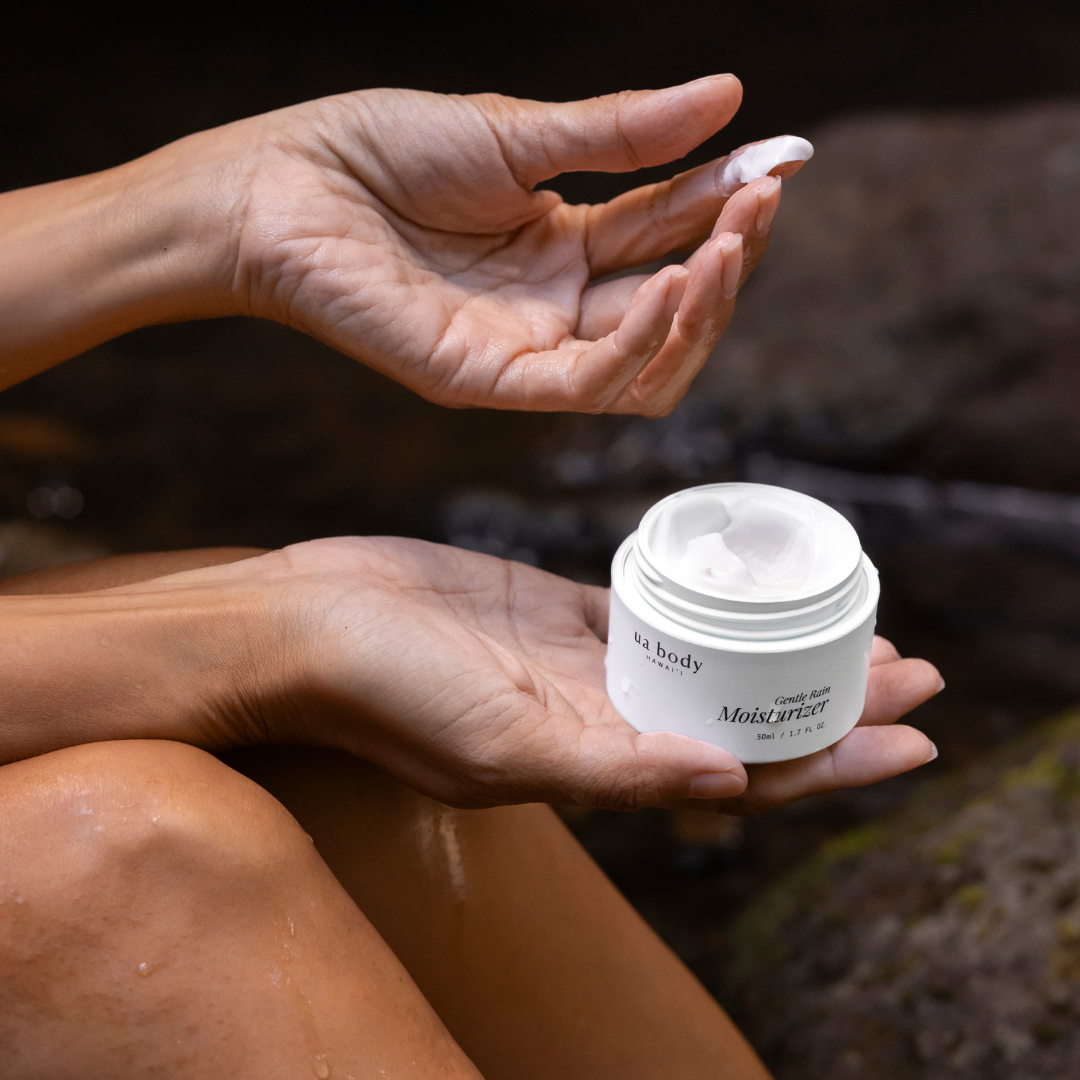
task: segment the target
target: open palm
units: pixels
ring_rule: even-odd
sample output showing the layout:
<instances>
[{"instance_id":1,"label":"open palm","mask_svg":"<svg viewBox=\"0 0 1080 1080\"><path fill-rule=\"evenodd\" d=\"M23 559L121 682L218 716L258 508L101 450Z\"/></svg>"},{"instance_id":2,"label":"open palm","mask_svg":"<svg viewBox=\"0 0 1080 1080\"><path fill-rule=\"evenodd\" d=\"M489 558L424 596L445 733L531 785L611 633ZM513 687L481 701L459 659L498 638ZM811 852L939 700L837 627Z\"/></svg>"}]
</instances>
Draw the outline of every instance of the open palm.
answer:
<instances>
[{"instance_id":1,"label":"open palm","mask_svg":"<svg viewBox=\"0 0 1080 1080\"><path fill-rule=\"evenodd\" d=\"M618 716L604 692L604 665L608 590L580 585L528 566L440 545L394 538L345 538L315 541L209 572L234 578L255 574L288 581L292 609L301 613L299 624L315 627L317 661L302 685L316 697L292 700L284 715L308 717L302 740L338 746L373 761L424 792L459 807L546 800L626 809L709 800L729 812L756 812L821 791L871 783L922 764L932 756L932 744L914 728L889 725L941 688L938 673L922 660L901 660L887 642L876 640L866 707L859 726L833 747L797 761L744 767L724 749L671 732L638 733ZM259 718L260 731L279 722L265 715ZM291 730L277 740L295 739Z\"/></svg>"},{"instance_id":2,"label":"open palm","mask_svg":"<svg viewBox=\"0 0 1080 1080\"><path fill-rule=\"evenodd\" d=\"M370 90L323 99L206 133L207 138L243 139L259 149L245 158L246 192L237 233L235 286L242 310L295 325L442 404L538 410L627 411L659 416L675 406L730 319L737 287L765 250L782 177L793 174L801 163L788 163L742 188L723 181L724 159L596 206L572 205L536 185L566 170L626 171L679 158L722 127L738 108L742 90L733 76L717 76L667 90L632 92L557 106L490 95L460 97L401 90ZM596 284L608 275L695 248L686 264Z\"/></svg>"}]
</instances>

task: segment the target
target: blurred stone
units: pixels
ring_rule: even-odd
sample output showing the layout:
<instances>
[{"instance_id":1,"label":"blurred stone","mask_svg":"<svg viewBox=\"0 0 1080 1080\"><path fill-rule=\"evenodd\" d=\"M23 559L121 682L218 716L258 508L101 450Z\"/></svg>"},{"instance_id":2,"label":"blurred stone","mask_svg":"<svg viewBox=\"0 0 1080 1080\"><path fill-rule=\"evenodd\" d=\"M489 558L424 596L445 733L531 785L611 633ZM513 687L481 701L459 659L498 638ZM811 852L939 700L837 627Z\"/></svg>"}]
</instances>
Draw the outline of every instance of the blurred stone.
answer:
<instances>
[{"instance_id":1,"label":"blurred stone","mask_svg":"<svg viewBox=\"0 0 1080 1080\"><path fill-rule=\"evenodd\" d=\"M834 123L814 133L815 158L786 188L771 249L742 296L731 328L697 384L698 396L733 412L732 430L803 455L853 463L886 462L926 473L1053 489L1080 489L1080 104L1065 101L993 114L876 115Z\"/></svg>"},{"instance_id":2,"label":"blurred stone","mask_svg":"<svg viewBox=\"0 0 1080 1080\"><path fill-rule=\"evenodd\" d=\"M1045 727L993 763L921 786L901 813L833 840L798 873L751 902L730 937L733 949L722 994L780 1080L824 1077L901 1080L1054 1080L1074 1074L1080 1055L1080 713Z\"/></svg>"}]
</instances>

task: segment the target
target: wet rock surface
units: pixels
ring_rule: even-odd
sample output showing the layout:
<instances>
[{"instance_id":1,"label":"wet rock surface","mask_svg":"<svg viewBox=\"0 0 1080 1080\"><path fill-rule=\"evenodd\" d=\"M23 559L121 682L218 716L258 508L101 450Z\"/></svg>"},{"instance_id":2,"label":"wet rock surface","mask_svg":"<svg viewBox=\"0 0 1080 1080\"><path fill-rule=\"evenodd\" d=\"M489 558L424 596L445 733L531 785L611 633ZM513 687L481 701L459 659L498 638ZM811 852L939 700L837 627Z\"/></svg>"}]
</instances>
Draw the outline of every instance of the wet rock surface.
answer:
<instances>
[{"instance_id":1,"label":"wet rock surface","mask_svg":"<svg viewBox=\"0 0 1080 1080\"><path fill-rule=\"evenodd\" d=\"M1080 714L1052 724L994 761L918 788L900 813L832 840L805 867L753 901L731 934L732 948L713 982L781 1080L821 1076L929 1080L1054 1080L1074 1074L1080 1046Z\"/></svg>"},{"instance_id":2,"label":"wet rock surface","mask_svg":"<svg viewBox=\"0 0 1080 1080\"><path fill-rule=\"evenodd\" d=\"M816 132L814 163L790 184L767 263L748 289L730 334L700 390L733 411L741 428L756 426L803 452L852 460L879 458L922 472L1050 488L1077 488L1080 483L1080 368L1075 362L1080 343L1080 107L1066 102L990 115L899 115L847 120Z\"/></svg>"}]
</instances>

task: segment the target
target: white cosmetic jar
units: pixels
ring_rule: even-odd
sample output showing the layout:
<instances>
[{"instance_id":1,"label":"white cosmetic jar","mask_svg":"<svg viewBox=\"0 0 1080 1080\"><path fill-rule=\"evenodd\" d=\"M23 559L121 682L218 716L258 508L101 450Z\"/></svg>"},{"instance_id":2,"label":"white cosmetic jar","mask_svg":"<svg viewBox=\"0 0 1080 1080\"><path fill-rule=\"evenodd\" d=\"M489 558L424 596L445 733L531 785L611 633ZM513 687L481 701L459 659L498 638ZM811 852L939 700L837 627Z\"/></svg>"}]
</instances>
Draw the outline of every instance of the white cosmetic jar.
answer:
<instances>
[{"instance_id":1,"label":"white cosmetic jar","mask_svg":"<svg viewBox=\"0 0 1080 1080\"><path fill-rule=\"evenodd\" d=\"M607 692L617 711L638 731L673 731L722 746L747 764L803 757L835 743L855 726L864 705L879 592L878 576L850 523L832 507L798 492L761 484L727 483L700 486L675 493L647 510L636 532L622 543L613 561L607 668ZM748 560L730 556L717 534ZM713 554L700 557L703 543Z\"/></svg>"}]
</instances>

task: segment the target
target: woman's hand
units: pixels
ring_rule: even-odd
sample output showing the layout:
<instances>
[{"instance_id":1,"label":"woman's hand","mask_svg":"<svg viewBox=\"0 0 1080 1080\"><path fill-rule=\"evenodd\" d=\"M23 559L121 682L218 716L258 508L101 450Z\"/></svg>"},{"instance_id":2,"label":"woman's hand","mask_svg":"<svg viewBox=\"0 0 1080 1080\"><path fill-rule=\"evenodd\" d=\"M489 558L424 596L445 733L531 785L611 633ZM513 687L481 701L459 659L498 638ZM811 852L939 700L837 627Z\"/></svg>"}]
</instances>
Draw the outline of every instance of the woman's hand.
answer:
<instances>
[{"instance_id":1,"label":"woman's hand","mask_svg":"<svg viewBox=\"0 0 1080 1080\"><path fill-rule=\"evenodd\" d=\"M890 724L941 689L940 675L924 660L901 660L888 642L876 640L865 712L859 726L836 745L806 758L772 765L743 766L722 748L673 733L639 734L617 715L603 689L608 590L577 584L531 567L441 545L393 538L345 538L300 544L253 560L147 583L146 590L174 588L195 580L254 584L289 613L286 623L304 674L293 683L220 710L220 737L227 742L272 741L332 745L372 761L407 783L440 800L460 807L543 800L630 810L642 806L711 805L730 813L757 812L822 791L871 783L926 763L936 753L928 738L913 728Z\"/></svg>"},{"instance_id":2,"label":"woman's hand","mask_svg":"<svg viewBox=\"0 0 1080 1080\"><path fill-rule=\"evenodd\" d=\"M444 405L544 410L615 411L662 415L680 399L730 319L737 287L764 253L784 178L802 164L789 162L742 188L723 177L726 158L595 206L572 206L536 185L567 170L629 171L679 158L725 125L742 100L740 82L728 74L660 91L629 92L582 102L547 104L488 95L463 97L399 90L368 90L311 102L193 135L104 174L0 195L0 388L114 335L147 323L244 313L295 325ZM599 283L605 276L694 248L685 265Z\"/></svg>"},{"instance_id":3,"label":"woman's hand","mask_svg":"<svg viewBox=\"0 0 1080 1080\"><path fill-rule=\"evenodd\" d=\"M341 538L311 542L250 558L241 550L174 552L74 564L0 581L0 762L100 739L166 738L214 749L257 743L322 745L354 752L436 799L461 807L543 800L627 809L644 806L711 805L732 813L755 812L834 788L867 784L920 765L934 756L932 744L919 731L891 723L941 688L940 676L923 660L901 660L884 640L875 644L866 709L860 726L833 747L801 760L746 768L720 747L671 733L638 734L617 715L603 689L608 593L530 567L446 546L394 538Z\"/></svg>"},{"instance_id":4,"label":"woman's hand","mask_svg":"<svg viewBox=\"0 0 1080 1080\"><path fill-rule=\"evenodd\" d=\"M455 97L400 90L373 90L327 99L251 121L235 133L257 144L238 245L237 286L250 311L300 327L443 404L546 410L668 412L682 395L731 317L737 286L764 252L781 188L777 178L758 179L736 195L721 179L726 158L598 206L567 205L553 192L534 187L562 172L580 170L626 171L679 158L728 122L741 101L741 87L733 76L719 76L663 91L632 92L558 106L489 95ZM687 265L598 286L589 282L697 246Z\"/></svg>"}]
</instances>

